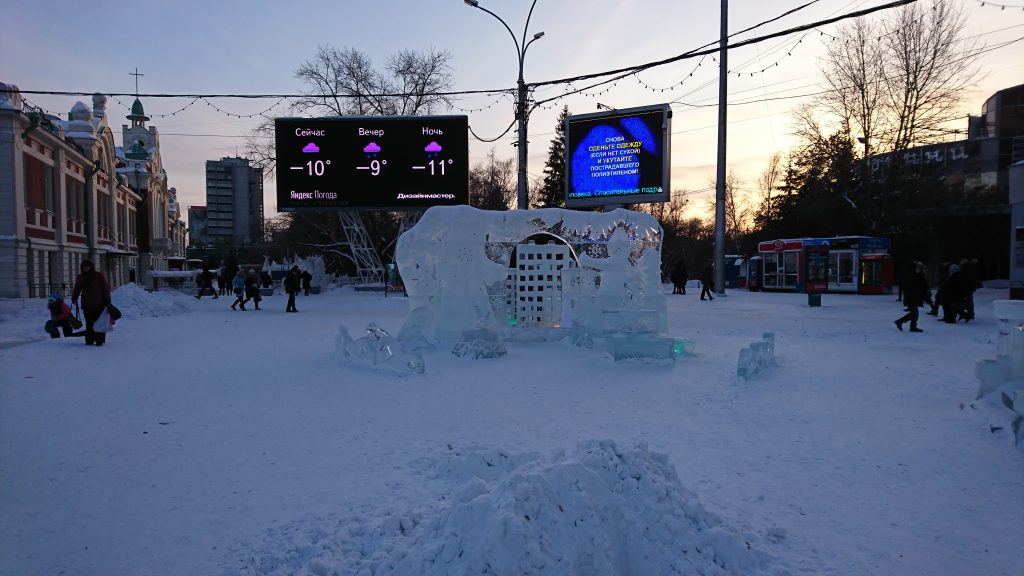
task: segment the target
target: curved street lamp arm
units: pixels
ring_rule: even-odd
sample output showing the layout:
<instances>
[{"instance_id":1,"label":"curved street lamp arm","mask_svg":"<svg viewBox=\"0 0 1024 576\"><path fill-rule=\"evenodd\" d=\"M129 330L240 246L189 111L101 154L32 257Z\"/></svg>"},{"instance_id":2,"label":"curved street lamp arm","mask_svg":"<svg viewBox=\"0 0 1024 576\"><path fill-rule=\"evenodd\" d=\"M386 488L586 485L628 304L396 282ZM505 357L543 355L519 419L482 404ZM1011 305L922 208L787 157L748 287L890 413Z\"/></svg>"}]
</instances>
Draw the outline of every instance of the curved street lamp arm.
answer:
<instances>
[{"instance_id":1,"label":"curved street lamp arm","mask_svg":"<svg viewBox=\"0 0 1024 576\"><path fill-rule=\"evenodd\" d=\"M525 54L528 44L526 40L527 31L529 27L530 20L532 17L532 13L536 4L537 0L533 0L524 26L522 40L522 53L520 59L520 66L522 69L522 63L525 58ZM538 39L535 36L534 40ZM533 40L529 41L532 43Z\"/></svg>"},{"instance_id":2,"label":"curved street lamp arm","mask_svg":"<svg viewBox=\"0 0 1024 576\"><path fill-rule=\"evenodd\" d=\"M475 5L473 6L489 14L500 22L504 26L511 36L515 45L520 66L520 79L522 76L523 51L520 50L520 44L514 33L503 19L493 12L479 5ZM525 38L525 31L524 36Z\"/></svg>"}]
</instances>

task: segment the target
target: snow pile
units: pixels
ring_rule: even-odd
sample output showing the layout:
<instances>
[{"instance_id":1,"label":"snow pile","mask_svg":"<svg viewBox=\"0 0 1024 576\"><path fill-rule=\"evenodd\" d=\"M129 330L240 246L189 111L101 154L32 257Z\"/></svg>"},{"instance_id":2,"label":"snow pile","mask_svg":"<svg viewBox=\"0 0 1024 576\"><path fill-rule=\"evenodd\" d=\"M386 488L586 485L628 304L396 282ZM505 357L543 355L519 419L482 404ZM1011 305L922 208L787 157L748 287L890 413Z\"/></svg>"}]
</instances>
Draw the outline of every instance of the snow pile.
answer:
<instances>
[{"instance_id":1,"label":"snow pile","mask_svg":"<svg viewBox=\"0 0 1024 576\"><path fill-rule=\"evenodd\" d=\"M501 453L458 454L426 471L428 476L449 475L447 481L463 482L446 504L421 514L390 515L370 526L348 524L306 531L312 542L293 537L287 557L255 559L241 574L298 575L340 574L453 576L475 574L592 575L644 574L754 575L783 573L765 553L756 551L728 531L682 485L665 455L649 452L645 445L622 450L612 441L592 441L581 443L571 455L560 453L545 459L534 455L509 456Z\"/></svg>"},{"instance_id":2,"label":"snow pile","mask_svg":"<svg viewBox=\"0 0 1024 576\"><path fill-rule=\"evenodd\" d=\"M122 313L125 319L145 317L157 317L174 315L191 311L194 299L182 293L169 291L159 292L149 292L133 282L120 286L111 293L111 301Z\"/></svg>"},{"instance_id":3,"label":"snow pile","mask_svg":"<svg viewBox=\"0 0 1024 576\"><path fill-rule=\"evenodd\" d=\"M49 336L43 329L44 324L50 317L44 298L5 301L0 309L0 324L3 328L0 332L0 348L16 346L41 340L50 340ZM148 292L135 283L123 285L112 291L111 298L113 304L123 313L123 318L120 322L135 318L168 316L192 311L194 300L190 297L178 292ZM70 294L64 295L65 301L71 307Z\"/></svg>"}]
</instances>

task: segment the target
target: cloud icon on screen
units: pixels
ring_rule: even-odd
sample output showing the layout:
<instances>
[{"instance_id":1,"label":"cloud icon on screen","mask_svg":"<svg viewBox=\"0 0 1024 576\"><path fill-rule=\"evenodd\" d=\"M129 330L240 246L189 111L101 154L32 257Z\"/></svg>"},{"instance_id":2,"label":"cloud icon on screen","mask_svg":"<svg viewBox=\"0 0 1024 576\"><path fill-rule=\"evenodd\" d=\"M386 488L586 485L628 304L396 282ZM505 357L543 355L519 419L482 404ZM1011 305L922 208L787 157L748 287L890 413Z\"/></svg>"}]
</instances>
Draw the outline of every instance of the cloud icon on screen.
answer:
<instances>
[{"instance_id":1,"label":"cloud icon on screen","mask_svg":"<svg viewBox=\"0 0 1024 576\"><path fill-rule=\"evenodd\" d=\"M315 143L311 142L304 146L301 152L306 153L316 153L320 152L320 149Z\"/></svg>"},{"instance_id":2,"label":"cloud icon on screen","mask_svg":"<svg viewBox=\"0 0 1024 576\"><path fill-rule=\"evenodd\" d=\"M442 151L442 147L435 141L431 141L424 149L424 151L430 153L438 153Z\"/></svg>"},{"instance_id":3,"label":"cloud icon on screen","mask_svg":"<svg viewBox=\"0 0 1024 576\"><path fill-rule=\"evenodd\" d=\"M380 146L374 142L371 142L363 148L363 153L378 153L382 150Z\"/></svg>"}]
</instances>

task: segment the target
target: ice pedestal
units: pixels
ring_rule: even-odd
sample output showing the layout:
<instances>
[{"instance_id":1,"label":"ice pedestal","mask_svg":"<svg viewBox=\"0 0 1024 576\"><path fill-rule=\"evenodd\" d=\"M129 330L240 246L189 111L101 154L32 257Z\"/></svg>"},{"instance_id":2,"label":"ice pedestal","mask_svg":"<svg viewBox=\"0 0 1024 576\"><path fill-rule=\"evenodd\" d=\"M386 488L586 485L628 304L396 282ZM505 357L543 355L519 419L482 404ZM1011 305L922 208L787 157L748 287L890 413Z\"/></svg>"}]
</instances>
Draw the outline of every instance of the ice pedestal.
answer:
<instances>
[{"instance_id":1,"label":"ice pedestal","mask_svg":"<svg viewBox=\"0 0 1024 576\"><path fill-rule=\"evenodd\" d=\"M463 333L460 339L455 345L452 352L455 356L462 357L469 356L476 359L485 358L485 359L498 358L506 355L507 351L499 334L495 330L482 329L468 330Z\"/></svg>"},{"instance_id":2,"label":"ice pedestal","mask_svg":"<svg viewBox=\"0 0 1024 576\"><path fill-rule=\"evenodd\" d=\"M606 338L606 349L616 362L625 361L657 362L674 363L674 358L676 354L676 339L669 336L652 333L615 333Z\"/></svg>"}]
</instances>

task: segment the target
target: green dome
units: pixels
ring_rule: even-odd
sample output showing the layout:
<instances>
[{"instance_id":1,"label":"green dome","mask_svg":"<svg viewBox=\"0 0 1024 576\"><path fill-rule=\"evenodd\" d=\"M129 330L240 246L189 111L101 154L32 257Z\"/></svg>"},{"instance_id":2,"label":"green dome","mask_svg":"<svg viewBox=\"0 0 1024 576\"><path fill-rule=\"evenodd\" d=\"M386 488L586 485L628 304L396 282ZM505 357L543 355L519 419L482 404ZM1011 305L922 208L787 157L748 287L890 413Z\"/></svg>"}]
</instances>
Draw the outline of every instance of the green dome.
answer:
<instances>
[{"instance_id":1,"label":"green dome","mask_svg":"<svg viewBox=\"0 0 1024 576\"><path fill-rule=\"evenodd\" d=\"M133 120L140 120L147 121L151 118L145 116L144 108L140 100L136 98L133 103L131 109L131 114L127 116L128 119Z\"/></svg>"}]
</instances>

